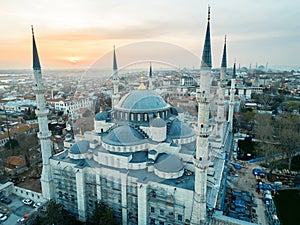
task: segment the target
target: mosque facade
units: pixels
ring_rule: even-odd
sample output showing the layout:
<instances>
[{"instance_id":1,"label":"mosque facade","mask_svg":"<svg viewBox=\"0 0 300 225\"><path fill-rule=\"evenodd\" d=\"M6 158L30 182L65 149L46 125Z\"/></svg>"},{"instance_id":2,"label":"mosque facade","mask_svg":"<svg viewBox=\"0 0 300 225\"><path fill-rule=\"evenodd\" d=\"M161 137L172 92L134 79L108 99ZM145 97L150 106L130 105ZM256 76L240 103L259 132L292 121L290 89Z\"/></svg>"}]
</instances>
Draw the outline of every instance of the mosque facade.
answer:
<instances>
[{"instance_id":1,"label":"mosque facade","mask_svg":"<svg viewBox=\"0 0 300 225\"><path fill-rule=\"evenodd\" d=\"M46 199L54 199L63 205L65 209L73 213L82 221L88 220L91 216L97 201L103 201L113 209L114 213L123 224L137 224L141 225L150 224L199 224L207 220L207 212L219 207L218 199L222 188L222 178L226 153L231 146L232 137L231 128L232 118L227 118L224 110L223 87L224 79L220 80L217 118L213 121L209 117L211 70L210 25L210 13L209 11L207 28L200 73L200 88L197 92L198 112L198 119L197 126L191 126L184 122L184 112L182 108L169 105L163 98L150 88L146 88L141 80L139 89L130 92L121 98L118 89L119 82L115 49L113 59L113 83L112 110L108 112L101 111L94 116L94 130L76 136L73 140L71 135L67 135L64 144L65 151L55 155L51 155L50 134L45 122L47 113L43 97L45 89L42 83L41 69L33 34L35 88L37 97L38 113L41 147L43 157L42 192ZM226 61L226 42L224 48ZM222 68L224 74L227 68Z\"/></svg>"}]
</instances>

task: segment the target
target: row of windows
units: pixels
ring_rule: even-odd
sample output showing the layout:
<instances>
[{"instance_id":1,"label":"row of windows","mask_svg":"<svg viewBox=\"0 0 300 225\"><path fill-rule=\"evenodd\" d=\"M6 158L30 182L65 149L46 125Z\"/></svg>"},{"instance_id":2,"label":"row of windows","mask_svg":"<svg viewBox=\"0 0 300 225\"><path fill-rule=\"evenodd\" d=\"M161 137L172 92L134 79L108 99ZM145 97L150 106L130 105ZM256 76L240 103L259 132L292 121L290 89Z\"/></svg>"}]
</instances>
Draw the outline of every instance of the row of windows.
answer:
<instances>
[{"instance_id":1,"label":"row of windows","mask_svg":"<svg viewBox=\"0 0 300 225\"><path fill-rule=\"evenodd\" d=\"M165 210L161 209L155 209L154 207L150 207L150 211L151 213L155 213L156 210L159 210L159 214L160 216L164 216L166 214ZM177 214L177 219L178 221L182 221L182 216L181 214ZM173 212L169 212L168 215L173 216L174 214Z\"/></svg>"},{"instance_id":2,"label":"row of windows","mask_svg":"<svg viewBox=\"0 0 300 225\"><path fill-rule=\"evenodd\" d=\"M168 110L166 111L157 112L149 113L134 113L122 112L118 111L114 113L113 118L115 119L119 119L135 121L148 121L154 118L158 117L158 115L162 118L166 118L169 116L170 112Z\"/></svg>"}]
</instances>

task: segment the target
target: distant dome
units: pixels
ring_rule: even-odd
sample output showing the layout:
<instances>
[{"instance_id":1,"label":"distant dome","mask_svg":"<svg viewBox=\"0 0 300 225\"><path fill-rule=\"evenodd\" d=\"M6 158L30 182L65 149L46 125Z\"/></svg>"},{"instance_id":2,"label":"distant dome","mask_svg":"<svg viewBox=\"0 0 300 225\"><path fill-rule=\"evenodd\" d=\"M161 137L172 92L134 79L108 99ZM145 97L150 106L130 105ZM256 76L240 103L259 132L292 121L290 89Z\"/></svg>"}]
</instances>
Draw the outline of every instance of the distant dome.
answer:
<instances>
[{"instance_id":1,"label":"distant dome","mask_svg":"<svg viewBox=\"0 0 300 225\"><path fill-rule=\"evenodd\" d=\"M178 120L174 120L170 126L168 134L169 137L177 139L180 138L185 138L192 137L194 134L194 132L192 128L185 124L185 123Z\"/></svg>"},{"instance_id":2,"label":"distant dome","mask_svg":"<svg viewBox=\"0 0 300 225\"><path fill-rule=\"evenodd\" d=\"M174 155L164 153L159 155L154 165L155 169L156 169L162 172L168 173L172 173L181 171L183 168L183 163Z\"/></svg>"},{"instance_id":3,"label":"distant dome","mask_svg":"<svg viewBox=\"0 0 300 225\"><path fill-rule=\"evenodd\" d=\"M128 146L142 144L146 142L145 137L133 128L128 126L120 126L110 131L110 133L103 137L103 142L107 144L119 146Z\"/></svg>"},{"instance_id":4,"label":"distant dome","mask_svg":"<svg viewBox=\"0 0 300 225\"><path fill-rule=\"evenodd\" d=\"M156 111L166 109L170 107L164 100L162 97L155 92L150 90L135 90L125 95L120 101L116 107L116 109L133 112L137 112Z\"/></svg>"},{"instance_id":5,"label":"distant dome","mask_svg":"<svg viewBox=\"0 0 300 225\"><path fill-rule=\"evenodd\" d=\"M87 153L87 152L89 148L89 142L87 141L80 141L76 143L70 148L70 153L73 154L82 154Z\"/></svg>"},{"instance_id":6,"label":"distant dome","mask_svg":"<svg viewBox=\"0 0 300 225\"><path fill-rule=\"evenodd\" d=\"M150 124L150 126L155 127L165 127L166 126L166 122L161 118L156 118L152 120Z\"/></svg>"},{"instance_id":7,"label":"distant dome","mask_svg":"<svg viewBox=\"0 0 300 225\"><path fill-rule=\"evenodd\" d=\"M95 120L98 121L102 121L107 119L107 114L104 112L98 112L95 116Z\"/></svg>"}]
</instances>

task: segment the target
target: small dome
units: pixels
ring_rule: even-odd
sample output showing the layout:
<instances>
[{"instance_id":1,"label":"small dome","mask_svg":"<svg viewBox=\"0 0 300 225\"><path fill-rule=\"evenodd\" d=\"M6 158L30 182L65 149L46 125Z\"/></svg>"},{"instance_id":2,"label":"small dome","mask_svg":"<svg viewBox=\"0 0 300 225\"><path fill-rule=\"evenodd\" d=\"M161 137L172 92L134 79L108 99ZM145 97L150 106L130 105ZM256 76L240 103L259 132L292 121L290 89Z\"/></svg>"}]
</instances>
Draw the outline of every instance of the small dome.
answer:
<instances>
[{"instance_id":1,"label":"small dome","mask_svg":"<svg viewBox=\"0 0 300 225\"><path fill-rule=\"evenodd\" d=\"M107 114L104 112L100 112L95 115L95 120L98 121L102 121L107 119Z\"/></svg>"},{"instance_id":2,"label":"small dome","mask_svg":"<svg viewBox=\"0 0 300 225\"><path fill-rule=\"evenodd\" d=\"M134 128L127 126L119 126L111 131L110 133L103 137L103 142L111 145L124 146L128 146L142 144L146 142L145 137L136 130Z\"/></svg>"},{"instance_id":3,"label":"small dome","mask_svg":"<svg viewBox=\"0 0 300 225\"><path fill-rule=\"evenodd\" d=\"M65 136L65 139L71 139L72 137L73 136L69 133L68 132Z\"/></svg>"},{"instance_id":4,"label":"small dome","mask_svg":"<svg viewBox=\"0 0 300 225\"><path fill-rule=\"evenodd\" d=\"M174 109L175 109L177 113L184 113L184 110L180 107L174 107Z\"/></svg>"},{"instance_id":5,"label":"small dome","mask_svg":"<svg viewBox=\"0 0 300 225\"><path fill-rule=\"evenodd\" d=\"M165 127L166 126L166 122L161 118L156 118L152 120L150 124L150 126L155 127Z\"/></svg>"},{"instance_id":6,"label":"small dome","mask_svg":"<svg viewBox=\"0 0 300 225\"><path fill-rule=\"evenodd\" d=\"M135 112L156 111L166 109L170 107L164 100L162 97L155 92L150 90L136 90L129 93L122 98L116 107L116 109L124 110L125 111Z\"/></svg>"},{"instance_id":7,"label":"small dome","mask_svg":"<svg viewBox=\"0 0 300 225\"><path fill-rule=\"evenodd\" d=\"M73 154L82 154L87 153L87 152L89 148L89 142L87 141L80 141L76 143L70 148L70 153Z\"/></svg>"},{"instance_id":8,"label":"small dome","mask_svg":"<svg viewBox=\"0 0 300 225\"><path fill-rule=\"evenodd\" d=\"M182 138L186 138L190 137L194 135L194 133L193 129L183 122L182 122L178 120L174 120L170 126L168 134L170 138L176 138L174 139Z\"/></svg>"},{"instance_id":9,"label":"small dome","mask_svg":"<svg viewBox=\"0 0 300 225\"><path fill-rule=\"evenodd\" d=\"M163 153L159 155L155 163L154 167L158 170L162 172L171 173L178 172L182 170L183 168L183 164L175 155L165 154L167 153Z\"/></svg>"}]
</instances>

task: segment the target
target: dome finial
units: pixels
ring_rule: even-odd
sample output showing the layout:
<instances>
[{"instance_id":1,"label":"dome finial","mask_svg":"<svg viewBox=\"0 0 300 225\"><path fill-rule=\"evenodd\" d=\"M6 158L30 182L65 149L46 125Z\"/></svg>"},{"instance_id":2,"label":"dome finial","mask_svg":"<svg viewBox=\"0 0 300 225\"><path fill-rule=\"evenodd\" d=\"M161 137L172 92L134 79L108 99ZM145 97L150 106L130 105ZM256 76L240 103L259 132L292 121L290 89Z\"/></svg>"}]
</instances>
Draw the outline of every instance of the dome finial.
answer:
<instances>
[{"instance_id":1,"label":"dome finial","mask_svg":"<svg viewBox=\"0 0 300 225\"><path fill-rule=\"evenodd\" d=\"M100 104L100 110L99 110L101 114L102 112L102 106Z\"/></svg>"},{"instance_id":2,"label":"dome finial","mask_svg":"<svg viewBox=\"0 0 300 225\"><path fill-rule=\"evenodd\" d=\"M80 129L80 141L82 141L83 140L82 135L82 129Z\"/></svg>"},{"instance_id":3,"label":"dome finial","mask_svg":"<svg viewBox=\"0 0 300 225\"><path fill-rule=\"evenodd\" d=\"M138 90L146 90L146 88L143 81L143 76L141 73L140 78L140 84L138 88Z\"/></svg>"},{"instance_id":4,"label":"dome finial","mask_svg":"<svg viewBox=\"0 0 300 225\"><path fill-rule=\"evenodd\" d=\"M208 21L210 21L210 8L211 8L209 4L208 6Z\"/></svg>"}]
</instances>

